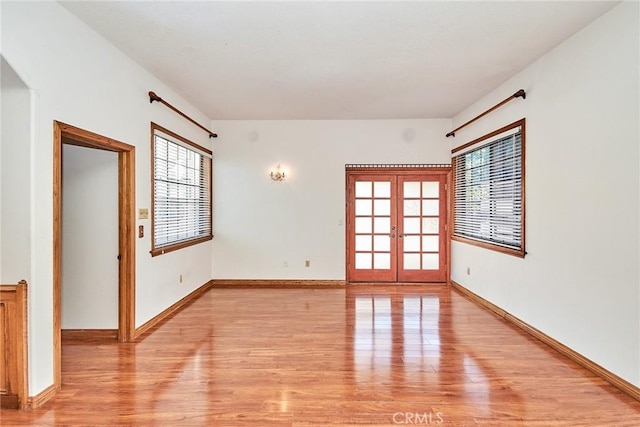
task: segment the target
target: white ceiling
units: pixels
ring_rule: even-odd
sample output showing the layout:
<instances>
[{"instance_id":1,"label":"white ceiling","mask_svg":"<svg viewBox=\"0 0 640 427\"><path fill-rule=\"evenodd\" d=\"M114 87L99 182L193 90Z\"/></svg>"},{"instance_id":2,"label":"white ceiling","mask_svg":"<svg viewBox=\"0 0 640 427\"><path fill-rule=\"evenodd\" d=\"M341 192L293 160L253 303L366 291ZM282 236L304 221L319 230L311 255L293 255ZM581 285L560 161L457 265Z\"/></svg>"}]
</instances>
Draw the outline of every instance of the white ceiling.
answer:
<instances>
[{"instance_id":1,"label":"white ceiling","mask_svg":"<svg viewBox=\"0 0 640 427\"><path fill-rule=\"evenodd\" d=\"M213 119L353 119L450 118L509 78L614 6L617 2L571 1L567 2L409 1L292 1L288 2L150 1L62 1L65 7Z\"/></svg>"}]
</instances>

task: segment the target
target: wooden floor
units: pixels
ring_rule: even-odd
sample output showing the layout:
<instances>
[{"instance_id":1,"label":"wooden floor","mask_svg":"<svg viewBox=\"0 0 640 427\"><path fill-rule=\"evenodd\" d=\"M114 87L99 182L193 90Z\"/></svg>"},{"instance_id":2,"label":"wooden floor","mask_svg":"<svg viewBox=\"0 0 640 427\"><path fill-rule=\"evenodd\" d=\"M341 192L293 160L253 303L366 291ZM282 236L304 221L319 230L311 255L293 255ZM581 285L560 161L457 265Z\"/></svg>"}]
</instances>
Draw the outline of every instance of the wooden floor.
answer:
<instances>
[{"instance_id":1,"label":"wooden floor","mask_svg":"<svg viewBox=\"0 0 640 427\"><path fill-rule=\"evenodd\" d=\"M56 397L37 410L23 412L3 410L0 425L83 425L236 426L407 425L502 426L640 426L640 404L561 355L444 286L414 287L352 287L341 289L213 289L138 342L121 345L112 341L63 341L63 388Z\"/></svg>"}]
</instances>

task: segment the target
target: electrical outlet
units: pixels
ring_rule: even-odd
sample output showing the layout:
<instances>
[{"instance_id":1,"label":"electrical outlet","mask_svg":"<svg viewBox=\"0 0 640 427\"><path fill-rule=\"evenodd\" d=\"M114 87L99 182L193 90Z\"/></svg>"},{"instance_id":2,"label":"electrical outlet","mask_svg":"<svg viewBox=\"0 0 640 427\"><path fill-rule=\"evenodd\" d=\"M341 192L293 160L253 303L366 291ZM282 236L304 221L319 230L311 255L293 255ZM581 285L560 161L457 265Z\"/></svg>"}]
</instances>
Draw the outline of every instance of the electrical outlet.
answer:
<instances>
[{"instance_id":1,"label":"electrical outlet","mask_svg":"<svg viewBox=\"0 0 640 427\"><path fill-rule=\"evenodd\" d=\"M470 267L467 267L466 273L468 274L466 275L470 275L471 274L471 270Z\"/></svg>"},{"instance_id":2,"label":"electrical outlet","mask_svg":"<svg viewBox=\"0 0 640 427\"><path fill-rule=\"evenodd\" d=\"M181 273L179 276L179 283L183 283L183 276Z\"/></svg>"},{"instance_id":3,"label":"electrical outlet","mask_svg":"<svg viewBox=\"0 0 640 427\"><path fill-rule=\"evenodd\" d=\"M310 267L310 260L306 260L305 263L305 267Z\"/></svg>"}]
</instances>

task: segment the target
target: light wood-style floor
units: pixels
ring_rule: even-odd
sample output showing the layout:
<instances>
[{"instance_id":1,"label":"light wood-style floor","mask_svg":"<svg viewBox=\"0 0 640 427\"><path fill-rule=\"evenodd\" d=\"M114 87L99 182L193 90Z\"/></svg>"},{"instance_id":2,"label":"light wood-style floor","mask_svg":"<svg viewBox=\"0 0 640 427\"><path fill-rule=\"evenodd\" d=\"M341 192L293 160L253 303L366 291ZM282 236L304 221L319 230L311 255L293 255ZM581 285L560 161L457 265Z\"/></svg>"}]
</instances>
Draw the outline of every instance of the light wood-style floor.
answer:
<instances>
[{"instance_id":1,"label":"light wood-style floor","mask_svg":"<svg viewBox=\"0 0 640 427\"><path fill-rule=\"evenodd\" d=\"M446 286L363 287L353 286L342 289L213 289L136 343L121 344L111 341L64 341L63 346L63 388L56 397L37 410L23 412L3 410L0 425L110 425L207 426L436 425L459 426L640 426L640 403Z\"/></svg>"}]
</instances>

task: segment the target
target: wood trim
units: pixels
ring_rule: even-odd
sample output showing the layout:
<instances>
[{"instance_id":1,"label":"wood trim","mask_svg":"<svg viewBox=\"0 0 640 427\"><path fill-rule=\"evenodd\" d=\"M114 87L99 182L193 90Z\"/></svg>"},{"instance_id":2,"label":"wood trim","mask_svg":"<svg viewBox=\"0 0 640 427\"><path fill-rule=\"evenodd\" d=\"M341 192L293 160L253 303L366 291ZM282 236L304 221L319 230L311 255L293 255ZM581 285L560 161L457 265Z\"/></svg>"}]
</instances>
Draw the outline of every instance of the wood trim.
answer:
<instances>
[{"instance_id":1,"label":"wood trim","mask_svg":"<svg viewBox=\"0 0 640 427\"><path fill-rule=\"evenodd\" d=\"M526 184L526 117L520 120L521 124L521 202L522 210L521 233L521 255L518 255L524 258L527 254L526 249Z\"/></svg>"},{"instance_id":2,"label":"wood trim","mask_svg":"<svg viewBox=\"0 0 640 427\"><path fill-rule=\"evenodd\" d=\"M441 286L448 286L448 282L376 282L369 281L365 282L347 282L346 286L350 288L365 288L369 287L374 288L380 288L381 293L392 291L400 290L403 288L413 288L422 289L432 287L437 288Z\"/></svg>"},{"instance_id":3,"label":"wood trim","mask_svg":"<svg viewBox=\"0 0 640 427\"><path fill-rule=\"evenodd\" d=\"M208 236L199 238L175 244L152 249L150 252L151 256L153 257L171 252L191 246L193 246L205 242L213 240L213 234ZM153 227L152 225L152 241L153 239Z\"/></svg>"},{"instance_id":4,"label":"wood trim","mask_svg":"<svg viewBox=\"0 0 640 427\"><path fill-rule=\"evenodd\" d=\"M135 147L130 145L108 137L104 136L57 121L54 121L58 129L61 134L60 138L62 143L84 147L98 149L115 152L128 151Z\"/></svg>"},{"instance_id":5,"label":"wood trim","mask_svg":"<svg viewBox=\"0 0 640 427\"><path fill-rule=\"evenodd\" d=\"M399 175L416 173L429 172L439 173L446 172L451 170L451 164L435 164L431 165L427 164L421 165L423 164L402 164L398 165L392 164L362 165L348 164L344 166L346 174L355 173L357 174L365 172L368 174L394 174Z\"/></svg>"},{"instance_id":6,"label":"wood trim","mask_svg":"<svg viewBox=\"0 0 640 427\"><path fill-rule=\"evenodd\" d=\"M152 141L153 139L154 131L157 130L170 136L180 141L185 144L186 144L211 156L213 155L213 152L209 149L191 141L170 130L159 125L154 122L151 122L151 129Z\"/></svg>"},{"instance_id":7,"label":"wood trim","mask_svg":"<svg viewBox=\"0 0 640 427\"><path fill-rule=\"evenodd\" d=\"M155 215L155 159L154 160L155 152L155 142L154 127L155 123L151 122L150 129L150 143L149 148L150 152L149 159L149 168L150 173L148 177L149 179L151 196L150 217L150 232L151 248L150 253L152 257L154 256L153 251L154 253L155 219L154 221Z\"/></svg>"},{"instance_id":8,"label":"wood trim","mask_svg":"<svg viewBox=\"0 0 640 427\"><path fill-rule=\"evenodd\" d=\"M280 280L275 279L269 280L237 279L214 279L209 282L213 288L271 288L275 289L292 288L309 289L318 288L329 289L340 288L344 288L347 283L343 280L290 280L292 279Z\"/></svg>"},{"instance_id":9,"label":"wood trim","mask_svg":"<svg viewBox=\"0 0 640 427\"><path fill-rule=\"evenodd\" d=\"M457 241L486 249L491 250L505 254L515 256L520 258L524 258L526 254L525 250L519 249L515 249L504 247L499 245L481 241L480 241L453 235L453 233L450 240Z\"/></svg>"},{"instance_id":10,"label":"wood trim","mask_svg":"<svg viewBox=\"0 0 640 427\"><path fill-rule=\"evenodd\" d=\"M17 394L6 394L2 393L4 394L0 394L0 410L9 409L21 409L20 400Z\"/></svg>"},{"instance_id":11,"label":"wood trim","mask_svg":"<svg viewBox=\"0 0 640 427\"><path fill-rule=\"evenodd\" d=\"M119 320L118 339L122 342L132 341L135 333L135 177L135 146L57 121L53 121L53 323L54 375L53 393L61 388L62 381L61 354L61 303L62 265L61 261L62 251L62 144L68 144L118 153L119 243L120 258L119 273Z\"/></svg>"},{"instance_id":12,"label":"wood trim","mask_svg":"<svg viewBox=\"0 0 640 427\"><path fill-rule=\"evenodd\" d=\"M344 254L345 260L345 283L349 283L349 272L351 268L350 256L352 248L352 245L350 239L351 222L349 217L350 213L350 200L352 200L353 196L350 183L350 175L354 174L346 170L344 182L345 187L344 192L345 198L344 203L344 218L342 221L344 228L344 234L345 250Z\"/></svg>"},{"instance_id":13,"label":"wood trim","mask_svg":"<svg viewBox=\"0 0 640 427\"><path fill-rule=\"evenodd\" d=\"M159 325L173 316L193 302L209 290L212 288L212 281L209 281L198 288L160 313L145 323L135 330L135 339L138 340L144 335L150 332L155 327Z\"/></svg>"},{"instance_id":14,"label":"wood trim","mask_svg":"<svg viewBox=\"0 0 640 427\"><path fill-rule=\"evenodd\" d=\"M446 278L448 284L451 280L451 259L452 245L451 238L453 234L454 222L454 204L453 200L455 195L454 193L453 180L453 169L451 169L447 175L447 187L446 185L447 193L448 209L446 233L447 235L447 250L446 254L447 258L446 260L447 264L446 273Z\"/></svg>"},{"instance_id":15,"label":"wood trim","mask_svg":"<svg viewBox=\"0 0 640 427\"><path fill-rule=\"evenodd\" d=\"M494 131L475 139L470 142L466 143L455 148L451 150L451 154L454 154L478 143L491 138L502 133L515 128L519 127L523 128L522 129L521 133L524 134L524 131L526 122L526 118L523 118ZM488 145L494 141L491 141L487 143ZM483 146L479 146L476 148L480 148Z\"/></svg>"},{"instance_id":16,"label":"wood trim","mask_svg":"<svg viewBox=\"0 0 640 427\"><path fill-rule=\"evenodd\" d=\"M23 280L18 284L16 291L16 301L18 305L20 313L16 320L19 322L17 332L19 341L17 350L18 374L18 397L20 401L20 409L25 409L28 395L28 289L27 282Z\"/></svg>"},{"instance_id":17,"label":"wood trim","mask_svg":"<svg viewBox=\"0 0 640 427\"><path fill-rule=\"evenodd\" d=\"M494 304L483 298L456 282L452 280L450 283L452 288L460 293L477 304L489 310L495 314L499 317L504 318L506 317L506 311Z\"/></svg>"},{"instance_id":18,"label":"wood trim","mask_svg":"<svg viewBox=\"0 0 640 427\"><path fill-rule=\"evenodd\" d=\"M54 397L58 389L55 385L51 385L44 390L38 394L29 398L25 409L32 410L38 408Z\"/></svg>"},{"instance_id":19,"label":"wood trim","mask_svg":"<svg viewBox=\"0 0 640 427\"><path fill-rule=\"evenodd\" d=\"M498 316L529 334L596 375L635 399L640 401L640 388L634 385L589 359L562 343L551 337L501 308L466 288L454 281L450 281L452 288L460 294L479 305L489 310Z\"/></svg>"},{"instance_id":20,"label":"wood trim","mask_svg":"<svg viewBox=\"0 0 640 427\"><path fill-rule=\"evenodd\" d=\"M85 341L89 340L106 341L113 341L118 340L118 329L63 329L61 332L61 337L63 341Z\"/></svg>"},{"instance_id":21,"label":"wood trim","mask_svg":"<svg viewBox=\"0 0 640 427\"><path fill-rule=\"evenodd\" d=\"M53 125L53 319L54 383L52 387L54 392L61 387L62 382L61 353L61 294L62 272L62 180L62 128L64 124L54 120Z\"/></svg>"},{"instance_id":22,"label":"wood trim","mask_svg":"<svg viewBox=\"0 0 640 427\"><path fill-rule=\"evenodd\" d=\"M119 277L119 309L118 338L120 342L127 342L133 339L135 332L135 293L136 243L135 239L136 231L135 192L135 149L119 152L119 207L118 211L119 219L119 250L120 254Z\"/></svg>"},{"instance_id":23,"label":"wood trim","mask_svg":"<svg viewBox=\"0 0 640 427\"><path fill-rule=\"evenodd\" d=\"M2 371L7 367L11 368L9 372L2 372L8 374L10 395L4 395L1 407L5 406L5 398L9 397L13 400L11 408L26 409L28 397L28 317L27 282L23 280L16 285L0 285L0 302L4 307L3 313L7 315L7 319L1 319L5 330L0 330L4 346L4 355L3 362L9 366L1 366Z\"/></svg>"}]
</instances>

